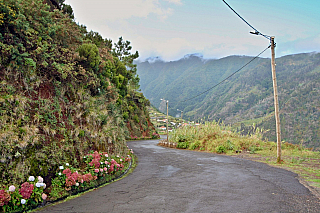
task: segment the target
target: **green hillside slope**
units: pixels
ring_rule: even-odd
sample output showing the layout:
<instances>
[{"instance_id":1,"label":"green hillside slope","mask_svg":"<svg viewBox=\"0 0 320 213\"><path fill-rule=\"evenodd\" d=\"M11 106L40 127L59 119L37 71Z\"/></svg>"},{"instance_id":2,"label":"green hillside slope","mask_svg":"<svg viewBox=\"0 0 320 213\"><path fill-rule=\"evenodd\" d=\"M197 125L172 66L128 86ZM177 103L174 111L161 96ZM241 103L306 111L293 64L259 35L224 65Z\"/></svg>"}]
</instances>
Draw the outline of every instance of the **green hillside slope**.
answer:
<instances>
[{"instance_id":1,"label":"green hillside slope","mask_svg":"<svg viewBox=\"0 0 320 213\"><path fill-rule=\"evenodd\" d=\"M210 88L237 70L253 58L252 57L242 56L231 56L220 59L210 60L203 60L195 55L178 61L170 62L157 61L153 63L145 62L138 62L137 65L140 78L141 89L154 106L160 107L160 97L169 100L169 113L174 116L179 108L183 110L186 117L191 119L222 120L228 124L233 124L240 127L240 123L252 124L270 130L264 135L271 140L275 140L275 129L271 67L270 59L260 58L255 60L248 66L222 84L206 93L188 101L184 101ZM319 123L320 115L319 92L320 68L320 53L306 53L282 57L276 59L277 66L275 71L277 72L282 131L283 140L294 143L301 143L310 147L319 147L320 131Z\"/></svg>"},{"instance_id":2,"label":"green hillside slope","mask_svg":"<svg viewBox=\"0 0 320 213\"><path fill-rule=\"evenodd\" d=\"M149 102L141 93L137 92L139 79L136 75L136 66L131 62L138 57L138 53L131 53L131 43L120 38L118 42L113 45L111 40L104 39L97 33L87 31L85 26L79 26L74 20L71 6L63 4L64 0L54 1L32 0L0 0L0 135L0 187L10 184L20 184L30 175L44 177L48 187L60 163L67 162L80 169L81 159L90 151L100 151L118 155L127 153L126 138L137 137L149 137L156 131L150 121L147 109Z\"/></svg>"}]
</instances>

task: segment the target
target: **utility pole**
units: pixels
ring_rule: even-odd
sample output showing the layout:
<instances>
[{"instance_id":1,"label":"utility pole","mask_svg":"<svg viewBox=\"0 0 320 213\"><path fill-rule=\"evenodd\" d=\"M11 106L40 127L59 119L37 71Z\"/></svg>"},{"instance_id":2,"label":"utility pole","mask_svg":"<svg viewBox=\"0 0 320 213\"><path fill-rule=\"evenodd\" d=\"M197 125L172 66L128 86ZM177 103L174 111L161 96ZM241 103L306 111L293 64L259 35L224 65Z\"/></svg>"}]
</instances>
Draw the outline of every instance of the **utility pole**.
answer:
<instances>
[{"instance_id":1,"label":"utility pole","mask_svg":"<svg viewBox=\"0 0 320 213\"><path fill-rule=\"evenodd\" d=\"M167 142L169 142L168 137L168 101L169 103L168 99L166 102L167 106L167 119L166 126L167 128L166 127L167 133Z\"/></svg>"},{"instance_id":2,"label":"utility pole","mask_svg":"<svg viewBox=\"0 0 320 213\"><path fill-rule=\"evenodd\" d=\"M270 39L271 43L271 53L272 59L271 57L272 76L273 81L274 97L275 114L276 126L277 145L277 163L281 163L281 133L280 124L279 107L278 98L277 83L276 74L275 51L275 43L274 41L275 37L271 37Z\"/></svg>"},{"instance_id":3,"label":"utility pole","mask_svg":"<svg viewBox=\"0 0 320 213\"><path fill-rule=\"evenodd\" d=\"M159 100L166 101L167 111L167 115L166 124L166 128L167 138L167 142L169 142L168 137L168 102L170 101L163 99L161 99Z\"/></svg>"},{"instance_id":4,"label":"utility pole","mask_svg":"<svg viewBox=\"0 0 320 213\"><path fill-rule=\"evenodd\" d=\"M280 123L279 110L278 97L277 86L276 75L275 66L276 68L275 59L275 47L274 36L271 36L265 35L261 33L255 28L251 25L234 10L225 0L222 0L236 15L250 27L254 30L249 33L256 35L260 35L264 37L270 41L271 43L271 50L272 56L271 60L272 72L273 83L274 93L275 116L276 122L276 126L277 144L277 163L281 163L281 134Z\"/></svg>"},{"instance_id":5,"label":"utility pole","mask_svg":"<svg viewBox=\"0 0 320 213\"><path fill-rule=\"evenodd\" d=\"M183 119L183 111L178 109L176 110L181 112L181 119Z\"/></svg>"}]
</instances>

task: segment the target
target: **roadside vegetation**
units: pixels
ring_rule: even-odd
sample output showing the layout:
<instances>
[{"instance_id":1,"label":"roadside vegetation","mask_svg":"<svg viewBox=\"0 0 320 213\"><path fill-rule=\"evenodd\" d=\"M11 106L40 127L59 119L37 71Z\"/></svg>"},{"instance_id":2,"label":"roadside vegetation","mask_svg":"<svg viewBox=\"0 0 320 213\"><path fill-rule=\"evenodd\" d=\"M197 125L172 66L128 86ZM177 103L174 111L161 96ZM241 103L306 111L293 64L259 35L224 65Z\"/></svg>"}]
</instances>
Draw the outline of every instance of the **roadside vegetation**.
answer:
<instances>
[{"instance_id":1,"label":"roadside vegetation","mask_svg":"<svg viewBox=\"0 0 320 213\"><path fill-rule=\"evenodd\" d=\"M76 23L71 6L64 4L64 0L0 0L0 184L0 212L18 211L27 209L29 205L36 205L44 200L53 198L52 194L57 182L55 178L60 167L63 163L67 163L76 169L72 174L76 171L85 176L83 156L93 151L100 153L106 153L110 156L127 156L126 140L137 138L147 138L158 137L157 133L150 120L147 108L150 103L139 90L139 80L133 60L139 58L139 52L133 52L130 42L120 37L117 42L104 38L97 32L87 31L86 26ZM42 177L35 181L26 182L30 177ZM66 184L70 184L67 180L61 180ZM39 189L43 184L46 188ZM69 188L60 185L62 189Z\"/></svg>"},{"instance_id":2,"label":"roadside vegetation","mask_svg":"<svg viewBox=\"0 0 320 213\"><path fill-rule=\"evenodd\" d=\"M182 128L179 128L169 134L169 141L175 143L177 148L208 152L229 155L266 163L270 165L280 167L295 172L302 178L307 181L309 185L316 187L320 190L320 152L305 147L301 144L297 145L286 142L282 144L282 159L281 164L276 164L277 156L277 144L274 142L263 140L262 137L264 130L256 128L256 134L246 135L242 135L223 124L215 122L207 122L197 127L191 126L186 126Z\"/></svg>"}]
</instances>

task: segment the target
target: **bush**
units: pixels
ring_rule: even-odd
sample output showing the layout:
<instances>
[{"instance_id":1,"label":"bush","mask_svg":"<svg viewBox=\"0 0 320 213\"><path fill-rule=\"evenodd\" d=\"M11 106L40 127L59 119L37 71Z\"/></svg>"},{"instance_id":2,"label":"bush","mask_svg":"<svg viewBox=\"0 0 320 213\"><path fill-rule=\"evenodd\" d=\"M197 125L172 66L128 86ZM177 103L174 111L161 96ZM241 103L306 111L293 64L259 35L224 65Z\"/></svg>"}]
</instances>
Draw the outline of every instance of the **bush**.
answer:
<instances>
[{"instance_id":1,"label":"bush","mask_svg":"<svg viewBox=\"0 0 320 213\"><path fill-rule=\"evenodd\" d=\"M225 146L219 145L220 146L216 147L216 152L219 154L226 153L227 149Z\"/></svg>"},{"instance_id":2,"label":"bush","mask_svg":"<svg viewBox=\"0 0 320 213\"><path fill-rule=\"evenodd\" d=\"M200 147L200 143L201 142L197 141L195 142L190 145L190 149L193 150L194 150Z\"/></svg>"},{"instance_id":3,"label":"bush","mask_svg":"<svg viewBox=\"0 0 320 213\"><path fill-rule=\"evenodd\" d=\"M177 148L184 149L188 149L189 145L189 143L187 142L178 142L177 147Z\"/></svg>"},{"instance_id":4,"label":"bush","mask_svg":"<svg viewBox=\"0 0 320 213\"><path fill-rule=\"evenodd\" d=\"M138 115L134 115L133 118L133 119L136 123L140 123L140 121Z\"/></svg>"},{"instance_id":5,"label":"bush","mask_svg":"<svg viewBox=\"0 0 320 213\"><path fill-rule=\"evenodd\" d=\"M84 62L88 68L93 68L91 69L96 70L97 69L101 59L100 60L99 51L96 45L94 44L89 43L85 43L80 46L78 50L80 57L84 57L85 58Z\"/></svg>"}]
</instances>

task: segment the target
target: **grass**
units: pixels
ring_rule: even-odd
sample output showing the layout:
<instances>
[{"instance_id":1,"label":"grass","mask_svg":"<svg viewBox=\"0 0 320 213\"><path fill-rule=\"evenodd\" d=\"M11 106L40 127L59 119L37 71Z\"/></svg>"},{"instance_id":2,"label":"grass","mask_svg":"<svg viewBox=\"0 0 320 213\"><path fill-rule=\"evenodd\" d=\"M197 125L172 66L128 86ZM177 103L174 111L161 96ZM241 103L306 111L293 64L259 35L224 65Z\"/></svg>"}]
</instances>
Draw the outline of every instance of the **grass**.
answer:
<instances>
[{"instance_id":1,"label":"grass","mask_svg":"<svg viewBox=\"0 0 320 213\"><path fill-rule=\"evenodd\" d=\"M228 155L266 163L272 166L274 166L289 170L297 174L311 186L316 187L320 192L320 152L309 149L302 146L289 143L283 143L281 147L282 149L282 159L281 164L277 163L277 145L275 142L265 141L261 140L262 136L261 131L257 131L257 134L248 136L241 136L238 132L232 131L230 127L214 122L208 122L198 127L192 127L190 126L177 129L170 134L169 140L178 144L177 147L193 150L210 152Z\"/></svg>"}]
</instances>

